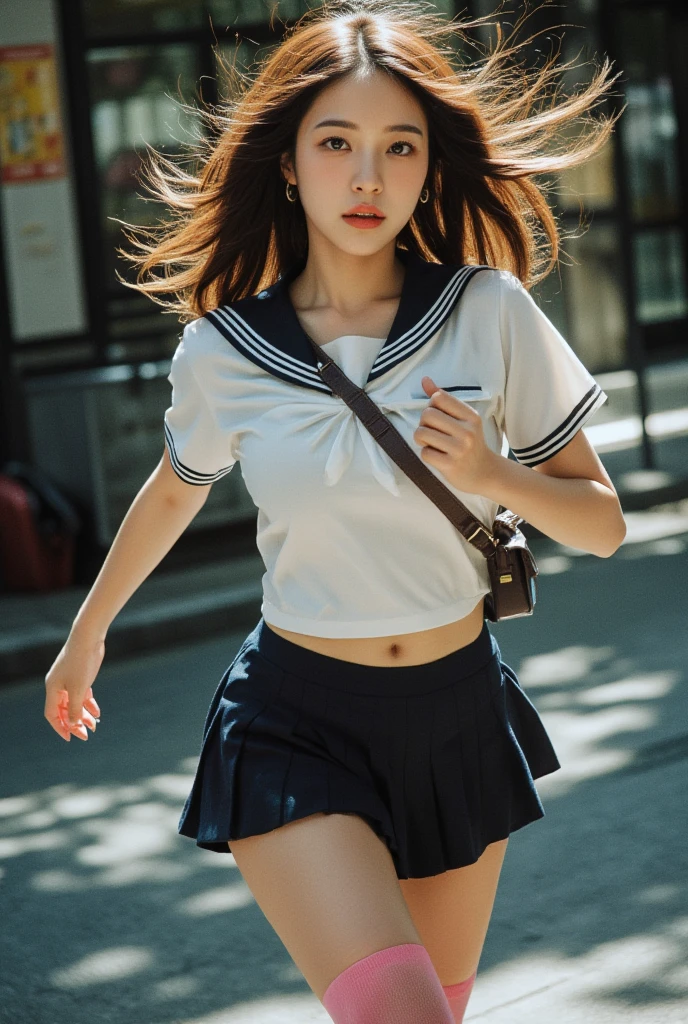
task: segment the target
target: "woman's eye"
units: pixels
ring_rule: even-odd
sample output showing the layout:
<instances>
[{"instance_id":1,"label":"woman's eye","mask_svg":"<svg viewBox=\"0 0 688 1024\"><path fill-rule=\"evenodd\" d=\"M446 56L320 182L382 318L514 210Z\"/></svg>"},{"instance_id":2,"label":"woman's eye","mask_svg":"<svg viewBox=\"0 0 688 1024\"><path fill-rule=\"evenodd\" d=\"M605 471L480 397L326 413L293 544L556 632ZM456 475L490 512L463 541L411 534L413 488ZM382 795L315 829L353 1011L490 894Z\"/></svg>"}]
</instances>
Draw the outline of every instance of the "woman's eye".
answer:
<instances>
[{"instance_id":1,"label":"woman's eye","mask_svg":"<svg viewBox=\"0 0 688 1024\"><path fill-rule=\"evenodd\" d=\"M327 143L332 142L338 143L339 142L345 142L344 138L338 137L330 137L326 139L320 144L324 147L326 147ZM333 151L339 151L338 147Z\"/></svg>"},{"instance_id":2,"label":"woman's eye","mask_svg":"<svg viewBox=\"0 0 688 1024\"><path fill-rule=\"evenodd\" d=\"M408 155L416 148L412 144L401 140L398 141L393 143L392 146L404 146L408 147L408 153L399 153L395 155Z\"/></svg>"},{"instance_id":3,"label":"woman's eye","mask_svg":"<svg viewBox=\"0 0 688 1024\"><path fill-rule=\"evenodd\" d=\"M408 155L416 149L411 143L399 140L391 144L390 149L394 147L403 146L407 147L408 152L402 153L397 152L393 155ZM322 141L320 145L327 148L328 143L347 143L342 137L329 137ZM332 151L336 152L341 151L340 147L336 146Z\"/></svg>"}]
</instances>

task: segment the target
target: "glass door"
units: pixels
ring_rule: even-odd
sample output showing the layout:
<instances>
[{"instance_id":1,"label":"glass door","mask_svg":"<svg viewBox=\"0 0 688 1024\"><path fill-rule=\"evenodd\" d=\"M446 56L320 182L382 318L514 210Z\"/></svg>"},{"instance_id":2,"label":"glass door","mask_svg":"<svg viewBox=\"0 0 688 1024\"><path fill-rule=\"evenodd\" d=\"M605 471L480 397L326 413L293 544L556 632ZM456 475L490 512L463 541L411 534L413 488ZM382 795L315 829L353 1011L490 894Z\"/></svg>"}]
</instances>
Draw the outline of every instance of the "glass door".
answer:
<instances>
[{"instance_id":1,"label":"glass door","mask_svg":"<svg viewBox=\"0 0 688 1024\"><path fill-rule=\"evenodd\" d=\"M626 108L617 128L621 150L621 171L625 178L627 201L621 215L627 222L634 288L635 315L643 347L649 360L662 359L686 351L685 331L688 324L688 291L686 283L686 259L687 243L685 197L687 171L685 161L687 88L685 61L688 15L683 5L667 0L649 3L643 0L616 0L610 23L616 65L624 72L621 82Z\"/></svg>"}]
</instances>

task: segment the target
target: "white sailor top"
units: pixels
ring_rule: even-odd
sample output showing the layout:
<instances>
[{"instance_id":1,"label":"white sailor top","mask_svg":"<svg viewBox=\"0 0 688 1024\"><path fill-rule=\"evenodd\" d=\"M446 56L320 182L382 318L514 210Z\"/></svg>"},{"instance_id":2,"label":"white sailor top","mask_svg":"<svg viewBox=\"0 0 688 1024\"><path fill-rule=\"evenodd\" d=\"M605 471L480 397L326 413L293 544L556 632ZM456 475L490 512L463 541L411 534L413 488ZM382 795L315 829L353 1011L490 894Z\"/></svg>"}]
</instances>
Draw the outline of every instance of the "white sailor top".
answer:
<instances>
[{"instance_id":1,"label":"white sailor top","mask_svg":"<svg viewBox=\"0 0 688 1024\"><path fill-rule=\"evenodd\" d=\"M172 399L164 417L165 442L177 476L191 485L213 484L239 462L246 487L257 508L257 546L264 562L262 617L279 627L320 637L364 637L398 635L444 625L466 616L489 590L486 561L420 489L389 458L342 399L334 395L318 374L316 358L291 302L286 286L304 269L301 262L260 293L219 307L186 325L171 364ZM480 412L488 447L532 467L560 452L607 396L518 279L509 272L482 266L437 264L398 248L406 272L398 309L388 338L343 335L321 347L379 405L419 456L421 448L412 438L429 400L420 383L424 374ZM457 491L430 463L424 463L482 522L491 524L499 506L484 496Z\"/></svg>"}]
</instances>

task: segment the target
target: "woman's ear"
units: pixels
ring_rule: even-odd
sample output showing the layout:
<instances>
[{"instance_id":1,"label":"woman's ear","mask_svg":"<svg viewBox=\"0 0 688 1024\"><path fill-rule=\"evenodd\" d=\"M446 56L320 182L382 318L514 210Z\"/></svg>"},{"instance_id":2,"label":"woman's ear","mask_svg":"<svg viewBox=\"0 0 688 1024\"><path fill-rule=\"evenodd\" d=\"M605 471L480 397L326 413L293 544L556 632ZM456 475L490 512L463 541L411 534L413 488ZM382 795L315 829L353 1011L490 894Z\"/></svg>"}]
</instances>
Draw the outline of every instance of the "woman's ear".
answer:
<instances>
[{"instance_id":1,"label":"woman's ear","mask_svg":"<svg viewBox=\"0 0 688 1024\"><path fill-rule=\"evenodd\" d=\"M283 178L287 182L296 185L295 175L293 170L292 161L288 153L283 153L280 159L280 166Z\"/></svg>"}]
</instances>

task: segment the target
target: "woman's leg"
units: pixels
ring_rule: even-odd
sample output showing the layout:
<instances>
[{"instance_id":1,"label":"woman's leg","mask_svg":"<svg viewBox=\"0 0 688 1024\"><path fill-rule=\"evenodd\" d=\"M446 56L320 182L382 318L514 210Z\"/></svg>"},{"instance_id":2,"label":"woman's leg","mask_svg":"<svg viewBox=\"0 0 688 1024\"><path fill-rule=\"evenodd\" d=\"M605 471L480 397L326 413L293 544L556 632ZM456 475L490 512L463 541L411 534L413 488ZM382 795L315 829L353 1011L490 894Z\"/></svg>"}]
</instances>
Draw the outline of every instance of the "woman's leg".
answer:
<instances>
[{"instance_id":1,"label":"woman's leg","mask_svg":"<svg viewBox=\"0 0 688 1024\"><path fill-rule=\"evenodd\" d=\"M229 845L238 867L259 906L315 994L329 1009L344 1007L334 1021L420 1022L452 1024L448 1002L403 898L389 849L364 819L356 814L316 813L264 834L232 841Z\"/></svg>"},{"instance_id":2,"label":"woman's leg","mask_svg":"<svg viewBox=\"0 0 688 1024\"><path fill-rule=\"evenodd\" d=\"M464 1008L457 1010L461 1003L467 1002L472 986L469 979L476 974L488 928L508 840L504 839L489 845L474 864L425 878L398 880L401 890L419 935L430 956L451 1003L454 994L455 1020L461 1021ZM469 982L462 990L460 982Z\"/></svg>"}]
</instances>

